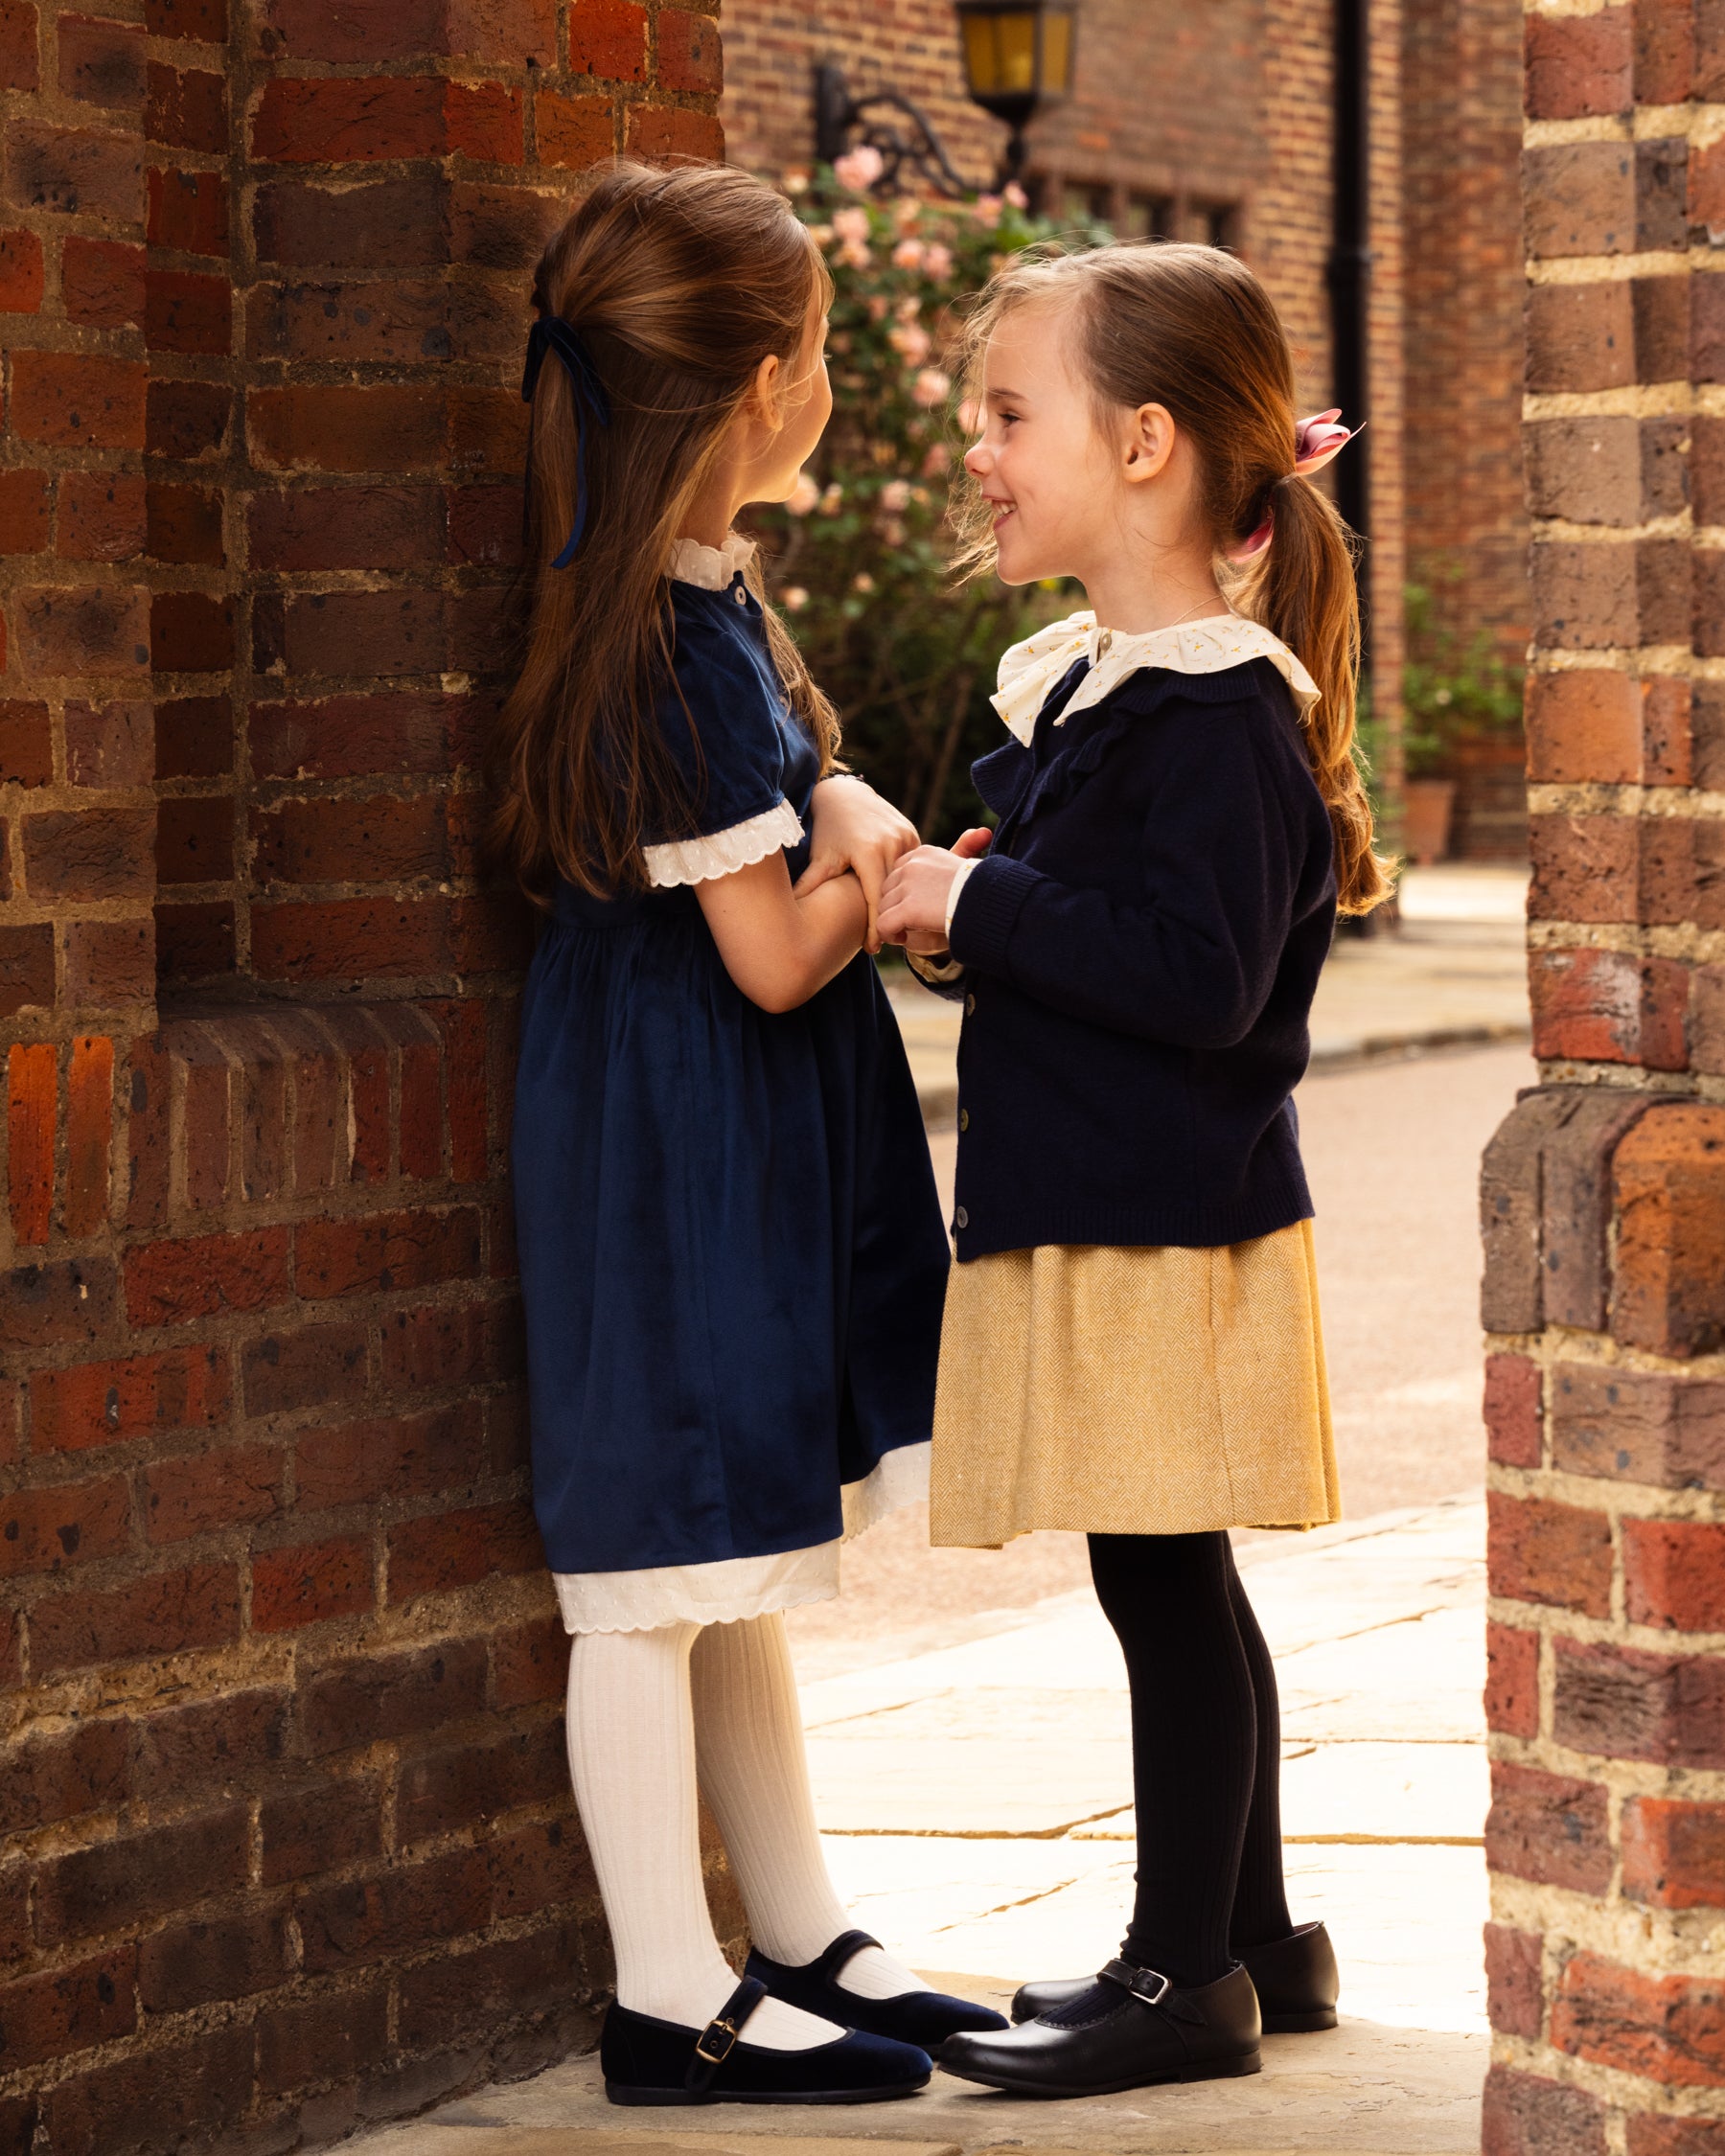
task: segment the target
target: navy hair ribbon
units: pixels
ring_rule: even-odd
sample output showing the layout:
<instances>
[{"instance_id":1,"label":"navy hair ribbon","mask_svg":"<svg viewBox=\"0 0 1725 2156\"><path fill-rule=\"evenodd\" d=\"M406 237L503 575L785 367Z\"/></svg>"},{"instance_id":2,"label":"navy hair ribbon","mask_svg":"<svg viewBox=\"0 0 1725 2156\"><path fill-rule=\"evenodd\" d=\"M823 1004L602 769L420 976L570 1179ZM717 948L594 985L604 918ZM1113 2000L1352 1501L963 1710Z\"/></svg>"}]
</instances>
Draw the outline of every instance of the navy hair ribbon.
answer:
<instances>
[{"instance_id":1,"label":"navy hair ribbon","mask_svg":"<svg viewBox=\"0 0 1725 2156\"><path fill-rule=\"evenodd\" d=\"M531 402L547 351L554 352L569 378L578 408L576 461L576 499L573 524L567 541L551 565L563 569L574 560L584 535L587 514L585 453L587 417L608 428L611 422L610 404L588 352L578 332L557 314L542 314L536 321L529 335L521 390L522 400Z\"/></svg>"}]
</instances>

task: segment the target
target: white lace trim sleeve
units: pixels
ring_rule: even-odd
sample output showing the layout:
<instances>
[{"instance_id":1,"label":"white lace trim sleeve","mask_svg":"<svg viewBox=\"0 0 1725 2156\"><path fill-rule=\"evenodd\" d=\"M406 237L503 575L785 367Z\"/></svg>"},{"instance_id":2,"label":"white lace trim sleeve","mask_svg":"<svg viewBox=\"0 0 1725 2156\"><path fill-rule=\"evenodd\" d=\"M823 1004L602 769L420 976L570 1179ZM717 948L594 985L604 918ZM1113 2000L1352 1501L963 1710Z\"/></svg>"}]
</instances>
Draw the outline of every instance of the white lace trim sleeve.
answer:
<instances>
[{"instance_id":1,"label":"white lace trim sleeve","mask_svg":"<svg viewBox=\"0 0 1725 2156\"><path fill-rule=\"evenodd\" d=\"M774 808L721 832L687 839L642 847L650 883L659 888L695 884L727 876L801 841L804 827L789 801L781 800Z\"/></svg>"}]
</instances>

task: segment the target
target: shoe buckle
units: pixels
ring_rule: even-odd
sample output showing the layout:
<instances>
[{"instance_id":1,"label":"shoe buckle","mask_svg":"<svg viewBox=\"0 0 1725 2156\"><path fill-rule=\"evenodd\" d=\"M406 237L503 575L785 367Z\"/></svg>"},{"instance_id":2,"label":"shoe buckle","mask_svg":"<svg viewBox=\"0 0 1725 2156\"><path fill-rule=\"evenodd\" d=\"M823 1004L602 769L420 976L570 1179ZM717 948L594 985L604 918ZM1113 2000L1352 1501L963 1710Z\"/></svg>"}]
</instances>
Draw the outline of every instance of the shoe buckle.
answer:
<instances>
[{"instance_id":1,"label":"shoe buckle","mask_svg":"<svg viewBox=\"0 0 1725 2156\"><path fill-rule=\"evenodd\" d=\"M721 2015L706 2026L697 2043L695 2055L709 2064L716 2066L723 2063L738 2040L740 2032L736 2025ZM718 2039L719 2046L717 2050L708 2049L709 2042Z\"/></svg>"},{"instance_id":2,"label":"shoe buckle","mask_svg":"<svg viewBox=\"0 0 1725 2156\"><path fill-rule=\"evenodd\" d=\"M1150 2006L1160 2006L1174 1989L1171 1978L1152 1969L1139 1968L1117 1959L1109 1962L1100 1973L1101 1977L1119 1985L1139 2001Z\"/></svg>"}]
</instances>

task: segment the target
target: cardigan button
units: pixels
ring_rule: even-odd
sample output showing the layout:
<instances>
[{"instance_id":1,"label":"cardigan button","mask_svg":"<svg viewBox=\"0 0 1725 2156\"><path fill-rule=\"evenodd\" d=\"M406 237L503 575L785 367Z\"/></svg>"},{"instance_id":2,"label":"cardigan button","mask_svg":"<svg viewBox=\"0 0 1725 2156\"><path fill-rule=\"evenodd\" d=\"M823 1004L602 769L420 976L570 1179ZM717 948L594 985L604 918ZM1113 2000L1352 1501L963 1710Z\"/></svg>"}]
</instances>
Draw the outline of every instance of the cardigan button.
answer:
<instances>
[{"instance_id":1,"label":"cardigan button","mask_svg":"<svg viewBox=\"0 0 1725 2156\"><path fill-rule=\"evenodd\" d=\"M977 1000L976 996L974 992L966 994L964 1008L965 1016L974 1016L977 1008Z\"/></svg>"},{"instance_id":2,"label":"cardigan button","mask_svg":"<svg viewBox=\"0 0 1725 2156\"><path fill-rule=\"evenodd\" d=\"M958 1126L960 1133L967 1132L970 1126L970 1117L968 1110L961 1110L958 1118Z\"/></svg>"},{"instance_id":3,"label":"cardigan button","mask_svg":"<svg viewBox=\"0 0 1725 2156\"><path fill-rule=\"evenodd\" d=\"M969 1217L967 1209L959 1205L954 1212L954 1225L959 1229L967 1228L969 1225Z\"/></svg>"}]
</instances>

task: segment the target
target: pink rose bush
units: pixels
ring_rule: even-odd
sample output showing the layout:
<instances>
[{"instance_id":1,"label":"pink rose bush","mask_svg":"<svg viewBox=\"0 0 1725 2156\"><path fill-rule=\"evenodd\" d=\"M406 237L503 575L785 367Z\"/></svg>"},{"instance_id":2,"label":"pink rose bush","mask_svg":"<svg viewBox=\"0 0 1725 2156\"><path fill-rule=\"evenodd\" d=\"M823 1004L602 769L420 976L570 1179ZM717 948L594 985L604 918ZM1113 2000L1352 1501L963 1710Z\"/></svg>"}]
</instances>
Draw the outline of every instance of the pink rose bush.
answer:
<instances>
[{"instance_id":1,"label":"pink rose bush","mask_svg":"<svg viewBox=\"0 0 1725 2156\"><path fill-rule=\"evenodd\" d=\"M974 413L959 414L954 387L960 309L1000 260L1046 235L1016 190L963 204L868 193L882 175L877 153L862 148L788 195L827 261L837 287L827 346L836 413L812 463L784 507L759 514L754 526L771 560L780 608L843 718L847 759L905 808L933 838L949 837L964 823L969 762L992 744L999 725L987 701L1000 650L1067 604L1057 594L1008 590L990 578L954 587L948 564L953 543L946 507Z\"/></svg>"}]
</instances>

